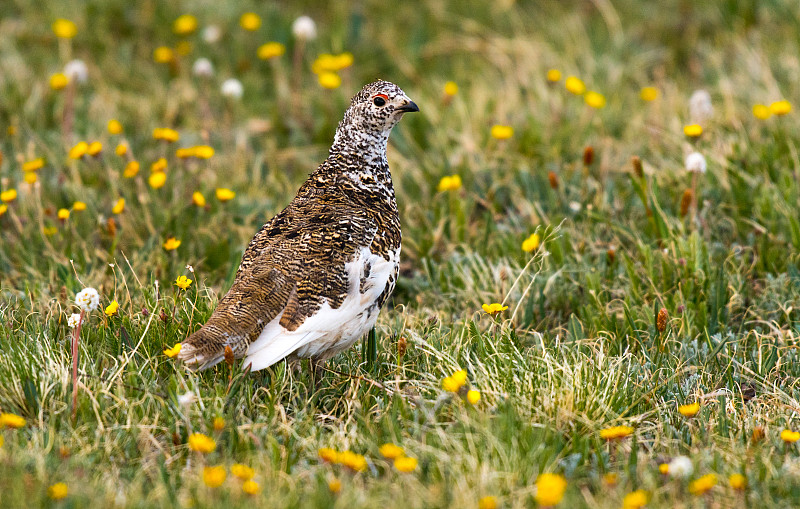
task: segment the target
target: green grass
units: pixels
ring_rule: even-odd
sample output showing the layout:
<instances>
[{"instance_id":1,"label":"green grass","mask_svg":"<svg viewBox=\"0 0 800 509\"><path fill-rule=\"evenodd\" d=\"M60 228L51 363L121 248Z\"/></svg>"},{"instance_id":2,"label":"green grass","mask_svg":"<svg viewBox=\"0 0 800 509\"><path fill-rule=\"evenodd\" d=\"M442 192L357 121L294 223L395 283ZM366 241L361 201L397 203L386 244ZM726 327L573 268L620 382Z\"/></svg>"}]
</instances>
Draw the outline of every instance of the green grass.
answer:
<instances>
[{"instance_id":1,"label":"green grass","mask_svg":"<svg viewBox=\"0 0 800 509\"><path fill-rule=\"evenodd\" d=\"M758 121L751 112L753 104L800 100L800 19L794 2L457 2L344 4L187 1L179 7L167 2L17 0L0 4L0 189L19 191L0 220L0 410L25 416L25 427L0 431L0 499L4 506L125 507L476 507L483 496L496 496L500 507L532 507L539 473L561 473L569 483L561 507L620 507L625 493L647 490L651 507L791 507L800 504L800 457L796 446L782 443L780 431L800 428L800 158L798 113ZM239 364L190 373L161 352L203 324L232 279L242 251L258 227L287 204L303 180L322 161L351 94L379 76L399 84L423 111L406 117L392 135L389 153L403 229L401 279L379 320L375 355L363 343L331 360L317 389L304 363L245 374ZM86 285L100 290L102 308L117 299L119 314L92 313L82 330L77 418L73 423L69 315L77 310L73 297ZM89 81L75 90L73 127L65 132L66 91L51 91L48 79L74 57L89 66ZM252 465L261 488L255 503L231 476L219 489L203 486L203 465ZM355 55L338 90L320 88L310 66L317 54L345 51ZM709 171L699 177L697 218L680 215L681 196L692 184L683 159L693 149L705 154ZM683 136L692 91L709 90L715 110L696 142ZM358 474L318 458L322 446L364 454L369 468ZM476 405L443 390L441 380L462 368L482 397ZM563 87L567 75L577 75L608 101L596 111ZM304 13L316 19L320 36L302 49L291 38L291 22ZM420 461L412 473L399 473L378 452L389 441ZM687 481L662 475L657 466L681 454L691 457L695 471ZM185 163L175 157L175 148L200 144L215 147L212 159ZM73 161L66 154L80 140L103 142L102 157ZM183 38L171 33L172 21L183 12L198 16L199 32ZM79 34L69 42L55 39L49 25L59 16L76 21ZM193 431L214 436L217 450L203 457L185 444ZM272 39L287 44L286 55L268 63L255 57L258 46ZM715 472L719 484L705 497L689 494L689 480ZM192 44L172 65L153 62L155 47ZM148 187L149 165L161 156L169 162L165 187ZM614 444L600 439L599 430L614 425L633 425L635 435ZM122 141L142 166L138 177L122 177L126 159L113 153ZM23 183L22 162L46 157L34 187ZM231 76L243 81L242 101L222 97L219 84ZM190 73L198 57L210 58L216 74L205 82ZM156 126L178 129L181 140L170 147L150 136ZM257 33L241 30L237 18L252 9L264 20ZM460 190L437 192L440 178L457 173L464 183ZM507 141L489 137L492 124L511 124L515 134ZM62 502L48 499L47 487L65 481L70 493ZM211 23L223 29L219 43L205 43L200 32ZM729 487L728 475L744 473L750 486L742 494ZM78 200L89 207L60 222L55 214ZM522 251L522 242L537 231L543 243L534 254ZM495 319L480 311L483 302L510 306ZM700 414L687 420L676 408L700 400ZM644 85L659 88L658 99L647 104L638 95ZM223 204L213 196L217 187L230 187L237 197ZM124 134L110 136L105 127L112 117L123 123ZM443 86L450 79L459 85L458 95L445 101ZM185 293L172 284L180 274L196 281ZM658 332L655 317L662 307L670 316L665 331ZM630 161L635 154L643 160L644 176L635 175ZM161 246L170 235L183 242L175 252ZM191 204L194 191L205 194L206 209ZM546 82L551 67L563 71L560 83ZM111 213L119 197L127 199L123 213ZM594 151L592 164L583 164L586 146ZM337 495L327 485L336 478L343 484ZM226 419L222 431L213 431L215 417ZM616 486L603 481L607 473L617 473Z\"/></svg>"}]
</instances>

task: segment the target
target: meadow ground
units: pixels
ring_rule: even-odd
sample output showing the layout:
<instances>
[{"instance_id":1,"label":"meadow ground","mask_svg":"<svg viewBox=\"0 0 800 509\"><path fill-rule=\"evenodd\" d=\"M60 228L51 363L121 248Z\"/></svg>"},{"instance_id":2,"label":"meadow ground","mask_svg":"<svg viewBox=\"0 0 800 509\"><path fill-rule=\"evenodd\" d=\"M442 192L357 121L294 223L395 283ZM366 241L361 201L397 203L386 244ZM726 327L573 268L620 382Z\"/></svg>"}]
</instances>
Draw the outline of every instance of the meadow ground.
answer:
<instances>
[{"instance_id":1,"label":"meadow ground","mask_svg":"<svg viewBox=\"0 0 800 509\"><path fill-rule=\"evenodd\" d=\"M289 2L12 0L0 3L0 413L0 501L4 507L525 507L557 504L563 507L790 507L800 505L798 346L800 339L800 163L796 104L800 97L800 14L795 1L673 1L460 2ZM317 389L305 368L284 365L247 376L238 362L200 373L187 372L164 352L205 321L232 278L245 245L260 225L286 205L309 172L324 159L336 125L353 92L378 77L398 83L423 111L404 119L392 135L389 154L403 227L402 272L396 291L382 313L374 338L333 359ZM80 325L78 404L72 420L70 317L83 287L97 288L101 304ZM317 23L294 31L293 20L307 13ZM193 280L185 290L174 284L179 275Z\"/></svg>"}]
</instances>

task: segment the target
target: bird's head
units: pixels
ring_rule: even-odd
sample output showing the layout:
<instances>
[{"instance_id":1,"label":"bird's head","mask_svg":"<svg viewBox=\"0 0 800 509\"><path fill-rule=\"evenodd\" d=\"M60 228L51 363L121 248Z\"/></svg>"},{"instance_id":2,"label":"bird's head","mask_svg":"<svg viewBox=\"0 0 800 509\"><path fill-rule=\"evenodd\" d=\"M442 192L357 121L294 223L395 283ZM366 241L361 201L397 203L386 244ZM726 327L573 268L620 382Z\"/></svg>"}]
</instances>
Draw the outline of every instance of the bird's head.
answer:
<instances>
[{"instance_id":1,"label":"bird's head","mask_svg":"<svg viewBox=\"0 0 800 509\"><path fill-rule=\"evenodd\" d=\"M386 139L392 129L399 121L404 113L420 111L418 107L397 85L390 82L379 80L364 86L352 99L337 132L337 138L341 136L376 137Z\"/></svg>"}]
</instances>

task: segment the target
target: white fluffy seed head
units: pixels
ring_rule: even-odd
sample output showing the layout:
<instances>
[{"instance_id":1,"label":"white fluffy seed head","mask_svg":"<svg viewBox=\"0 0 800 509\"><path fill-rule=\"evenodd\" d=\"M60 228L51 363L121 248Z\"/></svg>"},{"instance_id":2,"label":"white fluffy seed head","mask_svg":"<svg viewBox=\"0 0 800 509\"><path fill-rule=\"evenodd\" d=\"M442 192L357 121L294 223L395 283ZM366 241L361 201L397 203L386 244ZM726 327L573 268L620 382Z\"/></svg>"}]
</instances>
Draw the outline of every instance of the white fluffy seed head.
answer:
<instances>
[{"instance_id":1,"label":"white fluffy seed head","mask_svg":"<svg viewBox=\"0 0 800 509\"><path fill-rule=\"evenodd\" d=\"M685 456L677 456L669 463L668 474L674 477L687 478L693 473L693 465L691 459Z\"/></svg>"},{"instance_id":2,"label":"white fluffy seed head","mask_svg":"<svg viewBox=\"0 0 800 509\"><path fill-rule=\"evenodd\" d=\"M292 30L293 36L297 39L307 41L314 40L317 36L316 25L312 18L304 15L297 18L292 25Z\"/></svg>"},{"instance_id":3,"label":"white fluffy seed head","mask_svg":"<svg viewBox=\"0 0 800 509\"><path fill-rule=\"evenodd\" d=\"M213 65L209 59L205 58L198 58L194 63L192 67L192 71L195 76L202 77L211 77L214 73L214 69Z\"/></svg>"},{"instance_id":4,"label":"white fluffy seed head","mask_svg":"<svg viewBox=\"0 0 800 509\"><path fill-rule=\"evenodd\" d=\"M98 308L99 304L99 294L96 289L89 287L90 288L85 288L76 295L76 304L83 310L89 312Z\"/></svg>"},{"instance_id":5,"label":"white fluffy seed head","mask_svg":"<svg viewBox=\"0 0 800 509\"><path fill-rule=\"evenodd\" d=\"M79 83L85 83L88 79L88 68L84 61L78 59L74 59L65 65L63 73L72 81Z\"/></svg>"},{"instance_id":6,"label":"white fluffy seed head","mask_svg":"<svg viewBox=\"0 0 800 509\"><path fill-rule=\"evenodd\" d=\"M71 314L67 321L68 326L73 329L78 326L78 325L80 321L80 314L76 313L72 313L74 314Z\"/></svg>"},{"instance_id":7,"label":"white fluffy seed head","mask_svg":"<svg viewBox=\"0 0 800 509\"><path fill-rule=\"evenodd\" d=\"M689 101L689 112L692 122L700 124L703 124L713 116L714 110L709 92L703 89L699 89L692 94Z\"/></svg>"},{"instance_id":8,"label":"white fluffy seed head","mask_svg":"<svg viewBox=\"0 0 800 509\"><path fill-rule=\"evenodd\" d=\"M231 78L224 81L221 86L221 91L222 95L236 99L240 99L243 94L243 87L242 83L238 80L234 78Z\"/></svg>"},{"instance_id":9,"label":"white fluffy seed head","mask_svg":"<svg viewBox=\"0 0 800 509\"><path fill-rule=\"evenodd\" d=\"M209 25L204 29L202 33L202 37L205 42L209 44L213 44L219 41L221 37L222 33L220 28L216 25Z\"/></svg>"},{"instance_id":10,"label":"white fluffy seed head","mask_svg":"<svg viewBox=\"0 0 800 509\"><path fill-rule=\"evenodd\" d=\"M705 173L707 168L706 160L704 156L698 152L692 152L686 157L685 162L685 166L688 172Z\"/></svg>"}]
</instances>

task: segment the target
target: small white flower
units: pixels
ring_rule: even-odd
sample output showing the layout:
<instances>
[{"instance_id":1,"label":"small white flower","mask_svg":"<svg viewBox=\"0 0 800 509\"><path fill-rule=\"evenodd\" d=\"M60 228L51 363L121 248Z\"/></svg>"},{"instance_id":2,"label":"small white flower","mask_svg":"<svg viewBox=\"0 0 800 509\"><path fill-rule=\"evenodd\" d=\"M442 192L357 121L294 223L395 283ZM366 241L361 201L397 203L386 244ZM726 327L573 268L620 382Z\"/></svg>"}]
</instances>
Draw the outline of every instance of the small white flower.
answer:
<instances>
[{"instance_id":1,"label":"small white flower","mask_svg":"<svg viewBox=\"0 0 800 509\"><path fill-rule=\"evenodd\" d=\"M698 152L692 152L686 157L685 162L685 166L688 172L694 172L705 173L707 169L706 159L703 155Z\"/></svg>"},{"instance_id":2,"label":"small white flower","mask_svg":"<svg viewBox=\"0 0 800 509\"><path fill-rule=\"evenodd\" d=\"M685 456L677 456L670 461L668 470L669 474L675 477L688 478L693 472L693 465L691 459Z\"/></svg>"},{"instance_id":3,"label":"small white flower","mask_svg":"<svg viewBox=\"0 0 800 509\"><path fill-rule=\"evenodd\" d=\"M69 328L73 328L77 327L80 321L80 314L76 313L72 314L71 314L67 321Z\"/></svg>"},{"instance_id":4,"label":"small white flower","mask_svg":"<svg viewBox=\"0 0 800 509\"><path fill-rule=\"evenodd\" d=\"M90 287L82 290L76 296L76 303L83 311L92 311L98 308L99 304L99 292L95 289Z\"/></svg>"},{"instance_id":5,"label":"small white flower","mask_svg":"<svg viewBox=\"0 0 800 509\"><path fill-rule=\"evenodd\" d=\"M711 100L711 95L705 90L701 89L695 91L691 96L689 102L689 112L692 122L700 124L703 124L713 116L714 110Z\"/></svg>"},{"instance_id":6,"label":"small white flower","mask_svg":"<svg viewBox=\"0 0 800 509\"><path fill-rule=\"evenodd\" d=\"M211 77L214 73L214 69L213 65L209 59L205 58L198 58L194 63L192 67L192 71L195 76L204 77Z\"/></svg>"},{"instance_id":7,"label":"small white flower","mask_svg":"<svg viewBox=\"0 0 800 509\"><path fill-rule=\"evenodd\" d=\"M308 16L300 16L292 23L292 33L296 39L307 41L316 39L317 35L316 25L312 18Z\"/></svg>"},{"instance_id":8,"label":"small white flower","mask_svg":"<svg viewBox=\"0 0 800 509\"><path fill-rule=\"evenodd\" d=\"M580 211L582 207L580 203L576 201L571 201L568 205L571 211L572 211L576 213Z\"/></svg>"},{"instance_id":9,"label":"small white flower","mask_svg":"<svg viewBox=\"0 0 800 509\"><path fill-rule=\"evenodd\" d=\"M243 87L242 83L238 80L234 78L231 78L224 81L221 86L221 91L222 95L236 99L240 99L243 94Z\"/></svg>"},{"instance_id":10,"label":"small white flower","mask_svg":"<svg viewBox=\"0 0 800 509\"><path fill-rule=\"evenodd\" d=\"M219 41L221 37L222 33L220 28L216 25L209 25L204 29L202 33L202 37L205 42L209 44L213 44Z\"/></svg>"},{"instance_id":11,"label":"small white flower","mask_svg":"<svg viewBox=\"0 0 800 509\"><path fill-rule=\"evenodd\" d=\"M76 59L69 62L65 65L63 73L72 81L79 83L85 83L88 79L88 69L86 63L79 59Z\"/></svg>"},{"instance_id":12,"label":"small white flower","mask_svg":"<svg viewBox=\"0 0 800 509\"><path fill-rule=\"evenodd\" d=\"M192 390L183 394L177 395L177 400L180 406L186 407L193 403L197 400L197 396Z\"/></svg>"},{"instance_id":13,"label":"small white flower","mask_svg":"<svg viewBox=\"0 0 800 509\"><path fill-rule=\"evenodd\" d=\"M192 273L194 273L194 269L192 265L186 265L186 267L185 268Z\"/></svg>"}]
</instances>

